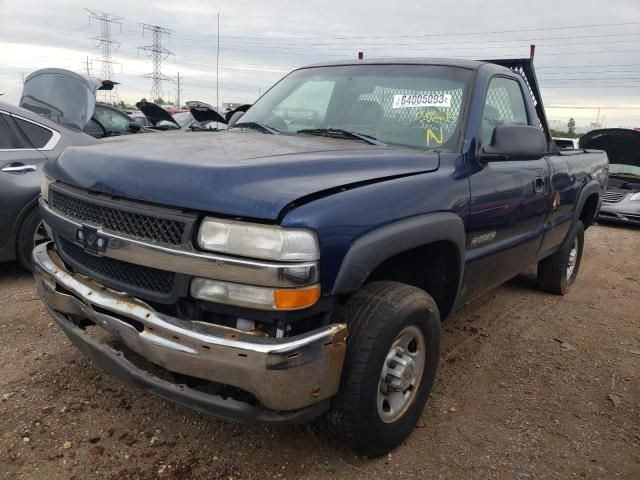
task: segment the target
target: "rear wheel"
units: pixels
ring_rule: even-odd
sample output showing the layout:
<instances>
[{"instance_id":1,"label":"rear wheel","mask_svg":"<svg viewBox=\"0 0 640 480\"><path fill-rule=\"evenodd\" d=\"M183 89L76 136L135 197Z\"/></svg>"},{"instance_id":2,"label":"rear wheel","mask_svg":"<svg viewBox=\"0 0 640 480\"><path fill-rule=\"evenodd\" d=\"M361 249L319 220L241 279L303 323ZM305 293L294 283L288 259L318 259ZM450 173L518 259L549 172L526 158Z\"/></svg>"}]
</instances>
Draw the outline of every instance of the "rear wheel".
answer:
<instances>
[{"instance_id":1,"label":"rear wheel","mask_svg":"<svg viewBox=\"0 0 640 480\"><path fill-rule=\"evenodd\" d=\"M568 244L553 255L542 260L538 265L538 282L541 289L548 292L565 295L576 280L580 265L584 246L584 228L582 222L578 221L571 232Z\"/></svg>"},{"instance_id":2,"label":"rear wheel","mask_svg":"<svg viewBox=\"0 0 640 480\"><path fill-rule=\"evenodd\" d=\"M37 207L31 210L26 216L21 225L18 234L17 240L16 255L19 262L26 270L31 270L31 255L34 248L38 245L45 242L49 239L39 212Z\"/></svg>"},{"instance_id":3,"label":"rear wheel","mask_svg":"<svg viewBox=\"0 0 640 480\"><path fill-rule=\"evenodd\" d=\"M394 282L375 282L365 286L347 302L347 317L349 325L348 345L340 392L333 400L332 407L327 416L330 429L357 451L367 456L374 457L385 454L400 444L410 433L421 414L434 382L439 356L440 334L440 319L437 305L429 295L417 288Z\"/></svg>"}]
</instances>

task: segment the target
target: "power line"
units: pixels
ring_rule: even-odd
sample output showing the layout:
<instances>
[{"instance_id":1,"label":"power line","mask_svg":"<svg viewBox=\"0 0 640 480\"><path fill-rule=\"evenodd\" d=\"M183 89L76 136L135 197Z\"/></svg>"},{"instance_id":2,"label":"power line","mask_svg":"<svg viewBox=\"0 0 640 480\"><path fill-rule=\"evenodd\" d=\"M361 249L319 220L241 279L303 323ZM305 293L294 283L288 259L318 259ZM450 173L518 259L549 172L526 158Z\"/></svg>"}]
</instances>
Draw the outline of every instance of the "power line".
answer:
<instances>
[{"instance_id":1,"label":"power line","mask_svg":"<svg viewBox=\"0 0 640 480\"><path fill-rule=\"evenodd\" d=\"M141 23L143 35L144 36L147 31L151 33L152 37L152 44L150 45L139 47L139 49L145 51L148 56L152 58L153 68L152 73L144 74L144 78L152 78L151 99L152 102L163 98L163 91L162 82L170 78L162 74L162 62L174 53L163 46L163 39L166 37L168 41L172 30L162 27Z\"/></svg>"},{"instance_id":2,"label":"power line","mask_svg":"<svg viewBox=\"0 0 640 480\"><path fill-rule=\"evenodd\" d=\"M483 35L504 34L509 33L532 32L594 28L607 27L614 27L640 25L640 22L624 22L622 23L611 23L565 26L557 27L549 27L530 29L520 29L510 30L469 32L408 35L345 36L330 36L326 35L320 36L294 37L287 37L283 36L279 37L255 36L236 36L220 37L223 38L254 39L262 41L272 39L279 39L288 41L293 40L302 40L325 39L329 38L339 40L375 38L373 39L404 38L424 38L443 37L462 36ZM178 37L205 37L199 35L181 34L177 34Z\"/></svg>"},{"instance_id":3,"label":"power line","mask_svg":"<svg viewBox=\"0 0 640 480\"><path fill-rule=\"evenodd\" d=\"M105 12L94 11L86 8L84 9L90 14L89 19L89 24L91 23L91 19L98 20L100 24L101 35L92 38L96 47L101 50L101 59L97 61L101 62L101 70L100 74L103 79L115 81L115 76L113 66L114 62L111 54L120 48L122 43L112 40L112 25L116 24L121 28L121 21L125 17L117 17ZM113 98L118 96L116 87L115 89L102 92L104 101L112 103ZM89 69L87 59L87 70Z\"/></svg>"},{"instance_id":4,"label":"power line","mask_svg":"<svg viewBox=\"0 0 640 480\"><path fill-rule=\"evenodd\" d=\"M549 37L514 39L471 40L455 42L448 41L440 42L387 42L379 43L359 42L354 45L346 45L347 48L373 46L400 46L423 45L449 45L501 43L509 42L510 43L518 42L523 43L540 42L556 40L591 39L597 38L624 37L630 36L639 37L640 33L618 33L614 34L590 35L558 37ZM246 46L274 46L291 47L290 43L248 41L230 41L232 42L223 41L222 44L229 46L233 45ZM562 43L564 45L585 45L609 43L618 43L622 41L632 42L637 40L613 40L609 41ZM332 42L308 43L302 43L297 41L297 45L312 46L345 46L344 42L336 43ZM198 42L195 39L188 42ZM202 39L203 42L209 41Z\"/></svg>"}]
</instances>

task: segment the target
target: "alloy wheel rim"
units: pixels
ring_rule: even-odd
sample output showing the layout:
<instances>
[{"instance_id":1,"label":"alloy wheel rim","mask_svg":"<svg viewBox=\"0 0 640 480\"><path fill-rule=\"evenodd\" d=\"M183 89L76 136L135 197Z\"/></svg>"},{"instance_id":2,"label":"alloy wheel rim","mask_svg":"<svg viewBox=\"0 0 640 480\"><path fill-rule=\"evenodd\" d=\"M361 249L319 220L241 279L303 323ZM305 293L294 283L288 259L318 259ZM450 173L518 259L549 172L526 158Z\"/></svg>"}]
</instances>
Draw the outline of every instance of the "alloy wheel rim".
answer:
<instances>
[{"instance_id":1,"label":"alloy wheel rim","mask_svg":"<svg viewBox=\"0 0 640 480\"><path fill-rule=\"evenodd\" d=\"M567 266L567 279L570 279L575 269L578 253L578 240L579 239L575 238L570 251Z\"/></svg>"},{"instance_id":2,"label":"alloy wheel rim","mask_svg":"<svg viewBox=\"0 0 640 480\"><path fill-rule=\"evenodd\" d=\"M392 423L402 417L412 404L418 392L426 364L426 344L425 337L421 329L415 325L411 325L404 328L398 335L392 344L384 362L381 373L377 397L377 408L380 419L386 423Z\"/></svg>"}]
</instances>

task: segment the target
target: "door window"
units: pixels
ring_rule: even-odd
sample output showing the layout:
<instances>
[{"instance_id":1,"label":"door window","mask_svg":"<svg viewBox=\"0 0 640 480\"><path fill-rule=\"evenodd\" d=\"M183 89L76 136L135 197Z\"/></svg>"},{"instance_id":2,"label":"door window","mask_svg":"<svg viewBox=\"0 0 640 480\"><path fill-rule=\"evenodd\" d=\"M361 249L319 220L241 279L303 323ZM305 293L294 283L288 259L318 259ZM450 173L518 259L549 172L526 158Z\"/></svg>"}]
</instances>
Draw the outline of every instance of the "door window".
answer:
<instances>
[{"instance_id":1,"label":"door window","mask_svg":"<svg viewBox=\"0 0 640 480\"><path fill-rule=\"evenodd\" d=\"M0 150L30 148L30 146L26 145L16 130L11 118L8 115L0 113Z\"/></svg>"},{"instance_id":2,"label":"door window","mask_svg":"<svg viewBox=\"0 0 640 480\"><path fill-rule=\"evenodd\" d=\"M22 132L27 138L33 148L43 148L49 141L53 135L52 131L48 129L30 122L14 117L14 120Z\"/></svg>"},{"instance_id":3,"label":"door window","mask_svg":"<svg viewBox=\"0 0 640 480\"><path fill-rule=\"evenodd\" d=\"M123 132L128 130L131 119L124 114L116 110L96 105L94 116L104 127L109 132Z\"/></svg>"},{"instance_id":4,"label":"door window","mask_svg":"<svg viewBox=\"0 0 640 480\"><path fill-rule=\"evenodd\" d=\"M490 82L486 97L482 118L482 141L483 145L490 145L495 127L499 125L528 125L528 120L525 103L520 85L516 80L503 77L494 77Z\"/></svg>"}]
</instances>

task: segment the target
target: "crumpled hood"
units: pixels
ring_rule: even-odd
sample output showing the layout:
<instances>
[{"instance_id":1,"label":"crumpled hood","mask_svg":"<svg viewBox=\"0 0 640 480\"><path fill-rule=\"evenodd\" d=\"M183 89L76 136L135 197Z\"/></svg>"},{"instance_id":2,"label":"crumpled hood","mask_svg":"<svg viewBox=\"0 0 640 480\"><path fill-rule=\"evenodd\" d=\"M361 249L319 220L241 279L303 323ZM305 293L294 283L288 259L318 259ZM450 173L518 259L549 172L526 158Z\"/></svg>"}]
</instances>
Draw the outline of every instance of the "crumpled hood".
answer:
<instances>
[{"instance_id":1,"label":"crumpled hood","mask_svg":"<svg viewBox=\"0 0 640 480\"><path fill-rule=\"evenodd\" d=\"M91 147L70 147L54 162L47 165L47 172L54 178L77 187L121 197L188 209L231 216L269 220L276 220L284 207L303 197L321 192L334 191L340 187L365 182L373 182L389 177L407 175L436 170L439 164L439 157L437 153L368 145L360 142L302 135L269 135L253 131L236 129L213 135L208 133L148 135L109 138Z\"/></svg>"}]
</instances>

